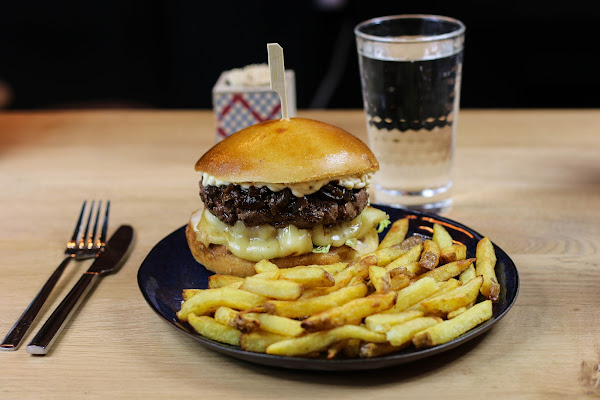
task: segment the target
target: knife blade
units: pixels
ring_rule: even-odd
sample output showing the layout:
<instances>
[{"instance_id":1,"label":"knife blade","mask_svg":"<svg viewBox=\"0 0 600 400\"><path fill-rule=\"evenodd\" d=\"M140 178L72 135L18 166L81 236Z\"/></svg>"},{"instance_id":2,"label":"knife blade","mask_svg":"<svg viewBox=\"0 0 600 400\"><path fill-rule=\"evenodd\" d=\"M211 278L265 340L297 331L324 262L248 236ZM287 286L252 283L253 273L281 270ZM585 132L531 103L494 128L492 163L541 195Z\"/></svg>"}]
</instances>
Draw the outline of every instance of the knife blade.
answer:
<instances>
[{"instance_id":1,"label":"knife blade","mask_svg":"<svg viewBox=\"0 0 600 400\"><path fill-rule=\"evenodd\" d=\"M127 225L121 225L112 236L107 243L104 251L100 253L88 270L83 275L51 315L26 348L28 353L38 355L46 355L70 318L86 296L100 278L101 277L110 273L114 273L118 271L126 259L132 246L134 239L134 231L132 227Z\"/></svg>"}]
</instances>

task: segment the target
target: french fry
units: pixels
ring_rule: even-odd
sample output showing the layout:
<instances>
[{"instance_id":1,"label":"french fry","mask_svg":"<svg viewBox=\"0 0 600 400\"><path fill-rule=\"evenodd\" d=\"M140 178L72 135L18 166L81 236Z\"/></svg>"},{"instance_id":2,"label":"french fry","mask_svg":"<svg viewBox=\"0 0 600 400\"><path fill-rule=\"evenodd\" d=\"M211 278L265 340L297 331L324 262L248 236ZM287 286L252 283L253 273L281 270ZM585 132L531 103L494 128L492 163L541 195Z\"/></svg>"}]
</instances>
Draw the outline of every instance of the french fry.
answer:
<instances>
[{"instance_id":1,"label":"french fry","mask_svg":"<svg viewBox=\"0 0 600 400\"><path fill-rule=\"evenodd\" d=\"M394 346L387 342L382 343L361 343L360 348L359 357L364 358L371 358L378 357L391 354L399 351L407 347L405 346Z\"/></svg>"},{"instance_id":2,"label":"french fry","mask_svg":"<svg viewBox=\"0 0 600 400\"><path fill-rule=\"evenodd\" d=\"M202 289L183 289L182 293L182 297L183 301L186 301L192 297L196 294L202 291Z\"/></svg>"},{"instance_id":3,"label":"french fry","mask_svg":"<svg viewBox=\"0 0 600 400\"><path fill-rule=\"evenodd\" d=\"M398 296L393 307L386 311L386 313L397 313L405 310L411 306L421 301L439 289L439 284L432 278L425 278L411 284L407 287L398 291Z\"/></svg>"},{"instance_id":4,"label":"french fry","mask_svg":"<svg viewBox=\"0 0 600 400\"><path fill-rule=\"evenodd\" d=\"M286 301L270 300L266 301L265 306L268 313L290 318L299 318L304 317L321 312L328 309L344 304L354 299L364 297L367 293L367 285L363 283L358 285L351 285L325 295L308 299L303 299L295 301Z\"/></svg>"},{"instance_id":5,"label":"french fry","mask_svg":"<svg viewBox=\"0 0 600 400\"><path fill-rule=\"evenodd\" d=\"M239 277L231 275L216 274L209 276L208 283L208 288L210 289L223 287L232 285L233 284L241 284L244 280L244 278Z\"/></svg>"},{"instance_id":6,"label":"french fry","mask_svg":"<svg viewBox=\"0 0 600 400\"><path fill-rule=\"evenodd\" d=\"M240 338L240 346L243 350L253 352L261 353L265 353L268 346L274 343L284 340L289 339L289 336L285 336L259 330L253 332L247 333L243 333Z\"/></svg>"},{"instance_id":7,"label":"french fry","mask_svg":"<svg viewBox=\"0 0 600 400\"><path fill-rule=\"evenodd\" d=\"M261 324L260 320L251 316L248 312L239 312L229 321L229 325L239 330L244 333L247 333L255 331L259 329ZM218 314L221 309L220 307L215 313L215 319L219 321ZM231 315L226 316L230 317Z\"/></svg>"},{"instance_id":8,"label":"french fry","mask_svg":"<svg viewBox=\"0 0 600 400\"><path fill-rule=\"evenodd\" d=\"M336 358L338 354L342 353L344 349L347 345L347 341L351 339L347 339L342 341L334 343L327 348L327 354L326 358L330 360Z\"/></svg>"},{"instance_id":9,"label":"french fry","mask_svg":"<svg viewBox=\"0 0 600 400\"><path fill-rule=\"evenodd\" d=\"M475 268L472 263L469 267L459 274L459 281L463 284L469 281L477 276Z\"/></svg>"},{"instance_id":10,"label":"french fry","mask_svg":"<svg viewBox=\"0 0 600 400\"><path fill-rule=\"evenodd\" d=\"M468 305L463 307L461 307L448 313L446 317L448 319L452 319L457 316L461 314L470 308L476 303L474 302L473 302Z\"/></svg>"},{"instance_id":11,"label":"french fry","mask_svg":"<svg viewBox=\"0 0 600 400\"><path fill-rule=\"evenodd\" d=\"M456 261L461 260L465 260L467 252L467 247L462 244L454 244L447 247L441 248L440 255L440 264L445 264Z\"/></svg>"},{"instance_id":12,"label":"french fry","mask_svg":"<svg viewBox=\"0 0 600 400\"><path fill-rule=\"evenodd\" d=\"M390 290L398 291L406 287L410 284L410 277L407 275L403 273L399 272L392 272L398 270L396 269L393 270L389 272L390 276Z\"/></svg>"},{"instance_id":13,"label":"french fry","mask_svg":"<svg viewBox=\"0 0 600 400\"><path fill-rule=\"evenodd\" d=\"M413 319L401 324L394 326L386 333L386 337L392 346L406 346L410 344L414 335L425 329L438 324L442 322L442 319L437 317L422 317Z\"/></svg>"},{"instance_id":14,"label":"french fry","mask_svg":"<svg viewBox=\"0 0 600 400\"><path fill-rule=\"evenodd\" d=\"M447 281L440 283L439 289L433 293L429 296L418 303L408 308L407 310L420 311L424 313L430 312L423 306L423 302L427 301L434 298L438 296L449 292L459 287L461 284L457 279L452 278Z\"/></svg>"},{"instance_id":15,"label":"french fry","mask_svg":"<svg viewBox=\"0 0 600 400\"><path fill-rule=\"evenodd\" d=\"M403 240L400 244L392 246L393 247L397 249L402 250L405 252L413 248L413 247L423 243L423 239L419 236L414 235Z\"/></svg>"},{"instance_id":16,"label":"french fry","mask_svg":"<svg viewBox=\"0 0 600 400\"><path fill-rule=\"evenodd\" d=\"M375 293L363 298L352 300L340 306L334 307L319 313L310 316L302 321L302 327L308 331L314 331L332 329L363 318L369 315L387 310L393 306L397 296L397 292L390 291L386 293Z\"/></svg>"},{"instance_id":17,"label":"french fry","mask_svg":"<svg viewBox=\"0 0 600 400\"><path fill-rule=\"evenodd\" d=\"M212 317L206 316L198 316L192 313L188 317L188 322L194 329L197 332L201 335L216 341L233 345L239 345L241 333L240 331L230 326L222 324L216 321Z\"/></svg>"},{"instance_id":18,"label":"french fry","mask_svg":"<svg viewBox=\"0 0 600 400\"><path fill-rule=\"evenodd\" d=\"M333 275L337 274L343 270L347 267L349 263L345 262L339 262L337 263L321 265L310 265L306 267L316 268L320 268Z\"/></svg>"},{"instance_id":19,"label":"french fry","mask_svg":"<svg viewBox=\"0 0 600 400\"><path fill-rule=\"evenodd\" d=\"M293 281L282 279L263 279L257 276L246 277L242 285L240 287L241 290L250 292L259 295L270 298L285 300L293 300L299 298L303 289L301 284ZM262 274L267 274L271 272L280 272L278 271L269 271Z\"/></svg>"},{"instance_id":20,"label":"french fry","mask_svg":"<svg viewBox=\"0 0 600 400\"><path fill-rule=\"evenodd\" d=\"M408 218L404 218L393 222L390 228L380 243L378 247L380 249L386 247L390 247L394 245L402 242L405 238L409 226L409 222Z\"/></svg>"},{"instance_id":21,"label":"french fry","mask_svg":"<svg viewBox=\"0 0 600 400\"><path fill-rule=\"evenodd\" d=\"M254 265L254 268L257 274L264 272L275 270L279 269L277 265L269 261L269 260L264 259L259 261Z\"/></svg>"},{"instance_id":22,"label":"french fry","mask_svg":"<svg viewBox=\"0 0 600 400\"><path fill-rule=\"evenodd\" d=\"M298 336L304 333L304 330L301 326L301 322L297 320L270 314L260 313L240 313L240 317L245 317L255 319L261 323L259 325L261 330L281 335L292 337Z\"/></svg>"},{"instance_id":23,"label":"french fry","mask_svg":"<svg viewBox=\"0 0 600 400\"><path fill-rule=\"evenodd\" d=\"M408 321L417 318L424 316L424 312L415 310L409 310L396 313L373 314L365 318L365 326L369 329L376 332L385 333L394 326Z\"/></svg>"},{"instance_id":24,"label":"french fry","mask_svg":"<svg viewBox=\"0 0 600 400\"><path fill-rule=\"evenodd\" d=\"M183 303L181 308L176 316L182 321L187 321L189 313L193 313L199 316L213 313L219 306L226 306L238 310L247 310L263 304L267 300L266 297L238 289L225 287L202 290Z\"/></svg>"},{"instance_id":25,"label":"french fry","mask_svg":"<svg viewBox=\"0 0 600 400\"><path fill-rule=\"evenodd\" d=\"M382 267L374 266L369 266L369 279L371 283L375 289L375 292L381 293L385 293L391 291L391 280L390 275L386 269Z\"/></svg>"},{"instance_id":26,"label":"french fry","mask_svg":"<svg viewBox=\"0 0 600 400\"><path fill-rule=\"evenodd\" d=\"M214 314L214 318L217 322L237 328L236 327L235 320L240 312L229 307L222 306L216 309Z\"/></svg>"},{"instance_id":27,"label":"french fry","mask_svg":"<svg viewBox=\"0 0 600 400\"><path fill-rule=\"evenodd\" d=\"M388 271L419 261L423 248L423 243L419 243L408 250L401 256L389 263L386 267Z\"/></svg>"},{"instance_id":28,"label":"french fry","mask_svg":"<svg viewBox=\"0 0 600 400\"><path fill-rule=\"evenodd\" d=\"M475 258L470 259L462 260L443 265L438 267L415 278L417 280L422 279L428 277L432 278L438 282L442 282L454 277L458 275L474 262Z\"/></svg>"},{"instance_id":29,"label":"french fry","mask_svg":"<svg viewBox=\"0 0 600 400\"><path fill-rule=\"evenodd\" d=\"M405 274L411 278L424 273L428 271L427 269L423 268L419 265L418 261L410 262L410 263L399 266L392 266L388 271L390 272L390 276L393 278L394 275L398 273Z\"/></svg>"},{"instance_id":30,"label":"french fry","mask_svg":"<svg viewBox=\"0 0 600 400\"><path fill-rule=\"evenodd\" d=\"M420 256L419 265L424 268L431 270L438 266L440 257L440 250L439 246L435 241L431 240L426 240L423 244L423 248L422 252Z\"/></svg>"},{"instance_id":31,"label":"french fry","mask_svg":"<svg viewBox=\"0 0 600 400\"><path fill-rule=\"evenodd\" d=\"M453 240L451 236L445 228L441 225L437 223L433 225L433 233L432 240L438 244L441 249L451 246L453 244Z\"/></svg>"},{"instance_id":32,"label":"french fry","mask_svg":"<svg viewBox=\"0 0 600 400\"><path fill-rule=\"evenodd\" d=\"M493 245L488 237L485 237L478 242L476 252L476 275L482 275L484 279L483 284L480 289L482 294L488 299L494 301L498 301L500 289L495 272L495 266L497 261Z\"/></svg>"},{"instance_id":33,"label":"french fry","mask_svg":"<svg viewBox=\"0 0 600 400\"><path fill-rule=\"evenodd\" d=\"M359 277L364 280L368 278L369 270L369 266L377 264L377 258L372 255L357 259L350 263L347 268L336 274L334 277L335 282L333 286L324 288L309 288L303 293L302 298L305 299L325 295L335 291L350 284L350 283L355 277Z\"/></svg>"},{"instance_id":34,"label":"french fry","mask_svg":"<svg viewBox=\"0 0 600 400\"><path fill-rule=\"evenodd\" d=\"M481 286L483 282L483 277L479 276L470 281L448 292L423 301L421 303L422 305L429 313L437 315L446 314L459 308L467 306L476 300Z\"/></svg>"},{"instance_id":35,"label":"french fry","mask_svg":"<svg viewBox=\"0 0 600 400\"><path fill-rule=\"evenodd\" d=\"M386 341L385 334L370 331L369 329L359 326L346 325L329 330L306 334L300 337L277 342L267 347L266 352L268 354L288 356L296 356L308 354L313 352L322 351L332 344L344 340L354 338L369 342L381 343Z\"/></svg>"},{"instance_id":36,"label":"french fry","mask_svg":"<svg viewBox=\"0 0 600 400\"><path fill-rule=\"evenodd\" d=\"M300 266L301 267L288 268L279 270L279 278L291 280L301 284L305 287L327 287L332 286L336 283L333 275L320 268L316 268Z\"/></svg>"},{"instance_id":37,"label":"french fry","mask_svg":"<svg viewBox=\"0 0 600 400\"><path fill-rule=\"evenodd\" d=\"M492 303L489 299L475 305L454 318L443 322L418 333L413 338L413 344L419 349L431 347L448 342L463 334L492 317Z\"/></svg>"}]
</instances>

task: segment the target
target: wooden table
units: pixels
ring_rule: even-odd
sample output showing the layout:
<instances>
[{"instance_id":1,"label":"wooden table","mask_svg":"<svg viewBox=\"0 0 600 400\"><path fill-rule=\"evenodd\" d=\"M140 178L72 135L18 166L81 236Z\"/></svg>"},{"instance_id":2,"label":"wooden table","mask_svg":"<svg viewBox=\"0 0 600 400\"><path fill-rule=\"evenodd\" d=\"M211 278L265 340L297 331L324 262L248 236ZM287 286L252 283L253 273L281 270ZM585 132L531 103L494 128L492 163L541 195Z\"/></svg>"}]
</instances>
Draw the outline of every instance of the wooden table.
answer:
<instances>
[{"instance_id":1,"label":"wooden table","mask_svg":"<svg viewBox=\"0 0 600 400\"><path fill-rule=\"evenodd\" d=\"M135 282L138 268L150 249L166 235L186 223L191 211L199 205L197 176L193 168L196 159L215 142L214 121L210 111L116 111L24 113L0 113L0 337L6 333L60 260L82 199L112 199L111 233L122 222L135 226L138 235L135 249L120 273L104 279L64 331L50 355L43 357L29 355L23 346L16 352L0 352L0 399L51 398L141 398L300 399L335 398L343 399L432 398L461 399L502 398L575 398L600 397L600 147L600 111L592 110L463 110L460 117L453 208L445 215L489 236L513 258L519 270L522 286L516 305L489 333L452 351L408 365L373 371L346 373L316 373L269 368L242 362L207 349L163 323L145 302ZM364 138L366 132L362 111L312 111L299 114L336 124ZM25 343L30 339L86 268L88 263L70 265Z\"/></svg>"}]
</instances>

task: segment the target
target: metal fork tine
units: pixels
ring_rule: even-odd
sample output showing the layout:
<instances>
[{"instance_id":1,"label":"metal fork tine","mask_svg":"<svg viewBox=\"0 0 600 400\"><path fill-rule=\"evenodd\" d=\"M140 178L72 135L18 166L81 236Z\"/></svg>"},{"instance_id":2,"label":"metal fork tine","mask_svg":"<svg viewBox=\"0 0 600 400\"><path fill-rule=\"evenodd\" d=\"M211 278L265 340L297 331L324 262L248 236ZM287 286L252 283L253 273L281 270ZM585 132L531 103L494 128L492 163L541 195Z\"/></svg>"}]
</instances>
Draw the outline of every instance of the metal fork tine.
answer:
<instances>
[{"instance_id":1,"label":"metal fork tine","mask_svg":"<svg viewBox=\"0 0 600 400\"><path fill-rule=\"evenodd\" d=\"M101 199L98 203L98 207L97 207L95 220L92 232L88 238L87 243L87 247L85 247L89 250L93 249L95 243L94 239L96 238L97 229L99 220L100 212L100 210L102 206L102 202Z\"/></svg>"},{"instance_id":2,"label":"metal fork tine","mask_svg":"<svg viewBox=\"0 0 600 400\"><path fill-rule=\"evenodd\" d=\"M71 239L67 245L68 250L72 250L76 249L79 240L79 236L81 232L83 218L87 202L88 201L84 201L77 221L74 229L73 234Z\"/></svg>"},{"instance_id":3,"label":"metal fork tine","mask_svg":"<svg viewBox=\"0 0 600 400\"><path fill-rule=\"evenodd\" d=\"M79 243L79 249L85 249L85 242L88 236L89 228L92 216L95 203L95 201L92 201L88 214L87 222L85 228L84 234L82 235L80 240Z\"/></svg>"},{"instance_id":4,"label":"metal fork tine","mask_svg":"<svg viewBox=\"0 0 600 400\"><path fill-rule=\"evenodd\" d=\"M104 248L105 245L108 226L109 217L110 205L110 200L107 200L105 215L105 216L101 232L98 238L97 243L97 248Z\"/></svg>"}]
</instances>

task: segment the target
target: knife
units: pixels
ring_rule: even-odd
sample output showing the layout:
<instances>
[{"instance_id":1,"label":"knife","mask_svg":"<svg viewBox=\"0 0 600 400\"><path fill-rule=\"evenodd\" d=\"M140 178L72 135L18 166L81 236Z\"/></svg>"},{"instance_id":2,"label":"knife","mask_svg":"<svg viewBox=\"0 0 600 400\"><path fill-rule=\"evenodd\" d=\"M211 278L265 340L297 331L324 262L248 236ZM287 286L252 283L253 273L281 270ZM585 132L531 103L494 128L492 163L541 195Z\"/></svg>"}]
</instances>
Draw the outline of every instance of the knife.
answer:
<instances>
[{"instance_id":1,"label":"knife","mask_svg":"<svg viewBox=\"0 0 600 400\"><path fill-rule=\"evenodd\" d=\"M74 312L89 292L101 277L110 273L116 273L127 257L134 238L134 231L132 227L127 225L121 225L112 236L107 243L105 249L96 259L87 272L83 274L79 280L51 315L26 348L28 353L38 355L43 355L47 354L58 336Z\"/></svg>"}]
</instances>

